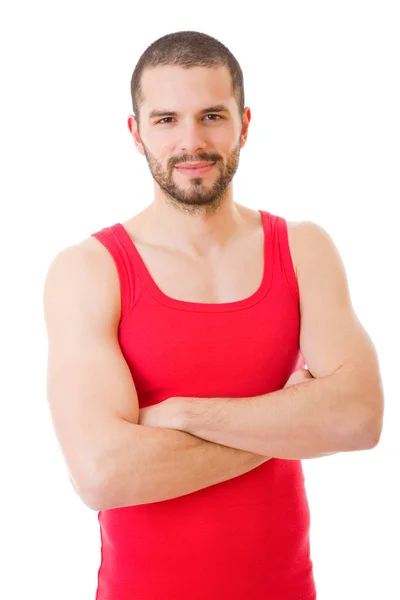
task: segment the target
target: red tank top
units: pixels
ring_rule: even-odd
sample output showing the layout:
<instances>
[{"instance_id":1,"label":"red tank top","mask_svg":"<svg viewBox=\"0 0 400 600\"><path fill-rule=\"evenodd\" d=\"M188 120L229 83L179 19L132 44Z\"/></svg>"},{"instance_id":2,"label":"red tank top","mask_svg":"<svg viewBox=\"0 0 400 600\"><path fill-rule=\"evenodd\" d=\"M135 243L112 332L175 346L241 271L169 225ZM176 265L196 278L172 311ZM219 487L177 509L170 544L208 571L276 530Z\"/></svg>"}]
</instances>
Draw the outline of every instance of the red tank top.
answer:
<instances>
[{"instance_id":1,"label":"red tank top","mask_svg":"<svg viewBox=\"0 0 400 600\"><path fill-rule=\"evenodd\" d=\"M103 510L98 513L102 546L96 600L315 600L316 596L309 540L310 516L301 461L273 458L242 475L180 497L154 503ZM111 252L119 275L121 294L121 318L119 328L119 342L137 390L140 407L151 405L173 396L218 397L243 397L256 396L282 389L292 372L305 366L299 347L299 292L288 243L287 224L284 218L260 210L264 231L264 273L260 286L251 296L234 302L214 304L182 301L168 296L157 286L127 231L120 222L92 234Z\"/></svg>"}]
</instances>

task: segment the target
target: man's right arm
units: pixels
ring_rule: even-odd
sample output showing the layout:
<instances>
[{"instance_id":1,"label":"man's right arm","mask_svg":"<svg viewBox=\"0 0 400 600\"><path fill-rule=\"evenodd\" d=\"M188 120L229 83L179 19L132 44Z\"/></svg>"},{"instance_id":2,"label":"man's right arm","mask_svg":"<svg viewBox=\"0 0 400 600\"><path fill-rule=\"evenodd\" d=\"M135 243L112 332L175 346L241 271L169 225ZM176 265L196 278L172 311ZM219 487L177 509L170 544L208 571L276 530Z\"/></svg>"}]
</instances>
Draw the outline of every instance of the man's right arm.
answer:
<instances>
[{"instance_id":1,"label":"man's right arm","mask_svg":"<svg viewBox=\"0 0 400 600\"><path fill-rule=\"evenodd\" d=\"M118 276L111 254L92 236L80 244L66 249L59 253L50 265L44 287L44 309L48 340L47 394L53 425L74 487L85 504L94 510L99 510L161 501L181 496L241 475L267 461L267 457L206 441L184 432L138 425L139 409L136 389L118 341L118 330L121 302Z\"/></svg>"}]
</instances>

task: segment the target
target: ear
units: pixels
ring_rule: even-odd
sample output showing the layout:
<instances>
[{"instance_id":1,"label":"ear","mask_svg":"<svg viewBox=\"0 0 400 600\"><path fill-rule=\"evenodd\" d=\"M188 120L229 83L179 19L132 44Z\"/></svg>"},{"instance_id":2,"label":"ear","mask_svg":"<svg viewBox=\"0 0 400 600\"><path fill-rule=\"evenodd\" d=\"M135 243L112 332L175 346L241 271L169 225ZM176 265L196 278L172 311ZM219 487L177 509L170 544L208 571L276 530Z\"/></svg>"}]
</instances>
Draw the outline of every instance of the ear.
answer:
<instances>
[{"instance_id":1,"label":"ear","mask_svg":"<svg viewBox=\"0 0 400 600\"><path fill-rule=\"evenodd\" d=\"M132 114L133 115L129 115L127 123L128 124L128 128L131 134L134 141L135 145L139 152L143 155L145 154L143 146L138 129L138 125L137 121L136 116Z\"/></svg>"},{"instance_id":2,"label":"ear","mask_svg":"<svg viewBox=\"0 0 400 600\"><path fill-rule=\"evenodd\" d=\"M250 124L251 116L251 112L249 107L245 107L244 109L243 118L243 122L240 141L240 147L242 148L245 144L247 140L249 124Z\"/></svg>"}]
</instances>

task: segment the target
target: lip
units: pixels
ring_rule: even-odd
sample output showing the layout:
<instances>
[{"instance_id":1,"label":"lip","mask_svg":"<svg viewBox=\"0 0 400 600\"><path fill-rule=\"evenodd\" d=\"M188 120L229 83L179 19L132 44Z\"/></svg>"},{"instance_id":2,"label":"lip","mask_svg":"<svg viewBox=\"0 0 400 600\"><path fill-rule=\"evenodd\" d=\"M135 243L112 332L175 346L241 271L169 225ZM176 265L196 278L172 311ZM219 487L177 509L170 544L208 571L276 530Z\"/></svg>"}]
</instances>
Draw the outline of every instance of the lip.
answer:
<instances>
[{"instance_id":1,"label":"lip","mask_svg":"<svg viewBox=\"0 0 400 600\"><path fill-rule=\"evenodd\" d=\"M206 172L212 168L215 164L216 163L212 163L201 167L192 167L176 166L175 168L180 172L184 174L201 174Z\"/></svg>"}]
</instances>

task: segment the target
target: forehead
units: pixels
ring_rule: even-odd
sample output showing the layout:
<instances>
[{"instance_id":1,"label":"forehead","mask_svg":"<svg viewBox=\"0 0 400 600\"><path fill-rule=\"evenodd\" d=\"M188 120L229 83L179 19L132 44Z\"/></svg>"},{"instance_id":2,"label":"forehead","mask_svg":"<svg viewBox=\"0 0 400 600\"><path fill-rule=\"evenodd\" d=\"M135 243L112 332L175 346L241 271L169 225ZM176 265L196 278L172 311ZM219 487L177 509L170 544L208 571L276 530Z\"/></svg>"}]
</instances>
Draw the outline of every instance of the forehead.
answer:
<instances>
[{"instance_id":1,"label":"forehead","mask_svg":"<svg viewBox=\"0 0 400 600\"><path fill-rule=\"evenodd\" d=\"M233 110L235 105L235 100L232 94L232 83L230 74L226 66L210 67L195 67L188 69L177 66L166 65L149 69L145 69L142 75L141 85L143 93L143 105L146 111L159 107L160 103L166 108L179 110L183 104L187 107L191 107L195 110L206 105L225 103Z\"/></svg>"}]
</instances>

